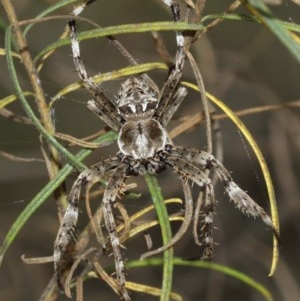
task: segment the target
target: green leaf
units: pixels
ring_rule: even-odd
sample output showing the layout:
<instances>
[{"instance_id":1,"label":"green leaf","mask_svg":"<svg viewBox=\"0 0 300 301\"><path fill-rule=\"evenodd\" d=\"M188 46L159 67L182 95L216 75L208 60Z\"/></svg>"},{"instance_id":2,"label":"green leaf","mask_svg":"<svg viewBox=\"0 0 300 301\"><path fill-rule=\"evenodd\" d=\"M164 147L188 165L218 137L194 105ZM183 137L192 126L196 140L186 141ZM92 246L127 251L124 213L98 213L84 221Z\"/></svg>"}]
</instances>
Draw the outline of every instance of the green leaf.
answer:
<instances>
[{"instance_id":1,"label":"green leaf","mask_svg":"<svg viewBox=\"0 0 300 301\"><path fill-rule=\"evenodd\" d=\"M168 243L172 238L172 233L170 224L169 217L161 190L158 184L156 177L148 174L146 174L145 179L149 189L152 199L157 215L161 229L163 241L164 245ZM170 295L172 287L173 269L173 247L164 251L163 272L162 293L160 297L160 301L170 301Z\"/></svg>"},{"instance_id":2,"label":"green leaf","mask_svg":"<svg viewBox=\"0 0 300 301\"><path fill-rule=\"evenodd\" d=\"M203 24L207 21L211 20L220 19L238 21L244 21L256 23L260 23L261 25L261 21L257 18L256 17L245 14L234 14L225 13L221 14L213 14L204 16L201 20L201 24L202 22ZM280 20L278 20L279 24L286 29L290 31L292 31L300 33L300 27L298 24Z\"/></svg>"},{"instance_id":3,"label":"green leaf","mask_svg":"<svg viewBox=\"0 0 300 301\"><path fill-rule=\"evenodd\" d=\"M77 37L79 41L87 39L91 39L113 35L125 34L140 33L144 32L161 31L188 30L192 31L203 30L205 27L201 24L190 24L183 22L153 22L151 23L129 24L115 26L111 26L103 28L99 28L79 33ZM65 38L57 41L51 44L45 48L36 56L35 61L37 61L47 53L57 48L70 44L70 38Z\"/></svg>"},{"instance_id":4,"label":"green leaf","mask_svg":"<svg viewBox=\"0 0 300 301\"><path fill-rule=\"evenodd\" d=\"M173 262L174 266L182 266L198 268L202 268L214 270L224 274L232 277L242 282L258 291L261 295L262 294L267 301L272 301L273 298L270 292L262 285L256 281L252 278L241 272L232 268L219 264L201 260L197 261L186 260L179 258L174 257ZM163 258L151 258L149 259L132 261L128 262L126 266L129 268L135 268L151 266L157 266L163 264Z\"/></svg>"},{"instance_id":5,"label":"green leaf","mask_svg":"<svg viewBox=\"0 0 300 301\"><path fill-rule=\"evenodd\" d=\"M271 30L274 35L282 42L290 52L297 60L300 64L300 47L299 38L295 36L290 32L286 30L279 20L274 16L266 5L260 0L242 0L248 10L257 18L267 27Z\"/></svg>"},{"instance_id":6,"label":"green leaf","mask_svg":"<svg viewBox=\"0 0 300 301\"><path fill-rule=\"evenodd\" d=\"M58 9L67 5L71 3L77 2L77 0L62 0L50 6L46 9L40 13L35 17L35 19L39 19ZM24 29L23 35L24 33L24 37L34 25L34 23L29 25Z\"/></svg>"}]
</instances>

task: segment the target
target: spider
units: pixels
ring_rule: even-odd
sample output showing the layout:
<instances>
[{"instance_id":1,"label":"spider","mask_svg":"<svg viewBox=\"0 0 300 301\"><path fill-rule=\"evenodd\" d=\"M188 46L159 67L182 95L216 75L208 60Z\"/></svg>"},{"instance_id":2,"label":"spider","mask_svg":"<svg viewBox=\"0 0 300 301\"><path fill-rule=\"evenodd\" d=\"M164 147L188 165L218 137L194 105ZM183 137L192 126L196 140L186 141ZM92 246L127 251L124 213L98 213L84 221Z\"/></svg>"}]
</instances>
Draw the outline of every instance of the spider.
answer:
<instances>
[{"instance_id":1,"label":"spider","mask_svg":"<svg viewBox=\"0 0 300 301\"><path fill-rule=\"evenodd\" d=\"M204 193L205 197L201 210L203 217L203 233L204 257L211 256L213 249L213 214L215 202L213 185L205 170L214 168L230 199L243 214L254 217L260 217L267 226L278 236L275 230L271 219L264 210L244 191L235 183L226 168L211 153L174 145L168 135L166 128L170 120L188 93L186 88L180 85L180 81L186 55L184 47L184 35L181 31L176 31L176 40L177 46L174 65L169 71L167 78L160 91L153 87L153 83L148 76L141 75L126 79L122 84L118 93L116 105L106 96L100 86L96 84L88 74L81 58L79 43L77 39L75 16L79 15L93 0L88 0L78 7L74 9L68 22L74 64L77 72L84 86L94 98L87 102L87 107L98 116L114 131L118 134L118 142L119 151L114 157L104 160L83 171L74 182L68 197L68 205L59 229L54 245L54 263L56 276L59 287L63 288L61 281L61 269L69 251L76 241L76 227L78 216L78 204L82 187L87 185L104 176L109 175L102 201L104 222L107 230L115 262L116 278L122 300L131 300L125 285L126 280L124 262L120 241L116 229L116 223L113 212L117 202L116 199L127 176L142 176L148 173L155 176L170 166L176 171L182 182L186 204L190 211L192 202L191 192L188 180L197 184ZM177 3L170 0L161 0L171 11L174 23L180 20L179 7ZM175 235L172 244L180 237ZM170 247L170 243L159 250Z\"/></svg>"}]
</instances>

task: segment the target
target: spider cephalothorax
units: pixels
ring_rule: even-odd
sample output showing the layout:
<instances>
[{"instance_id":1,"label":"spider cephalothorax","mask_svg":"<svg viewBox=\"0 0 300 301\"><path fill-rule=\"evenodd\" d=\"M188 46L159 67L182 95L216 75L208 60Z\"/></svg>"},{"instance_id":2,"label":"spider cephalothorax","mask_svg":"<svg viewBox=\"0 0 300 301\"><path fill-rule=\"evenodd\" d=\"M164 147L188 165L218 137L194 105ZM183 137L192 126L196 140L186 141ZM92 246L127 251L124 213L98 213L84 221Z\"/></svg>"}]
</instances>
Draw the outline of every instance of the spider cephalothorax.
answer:
<instances>
[{"instance_id":1,"label":"spider cephalothorax","mask_svg":"<svg viewBox=\"0 0 300 301\"><path fill-rule=\"evenodd\" d=\"M103 216L114 258L115 264L118 292L122 299L130 300L125 284L124 262L119 238L116 229L116 224L113 211L117 203L117 197L127 176L142 175L146 173L156 174L168 167L173 168L180 177L184 193L186 207L184 220L180 233L175 235L171 242L159 249L161 251L169 247L179 240L190 224L193 215L199 214L203 217L200 236L202 239L201 243L204 247L203 257L210 257L213 251L213 214L215 202L214 195L214 189L210 179L205 171L210 168L214 168L228 195L235 205L243 214L255 217L260 217L274 232L278 236L270 218L262 208L244 191L234 182L230 174L220 161L211 154L206 152L173 145L166 130L166 126L180 105L187 93L186 89L179 85L185 58L183 32L176 31L177 49L173 66L169 71L168 76L161 90L153 87L153 82L148 76L144 75L129 78L122 84L117 97L117 106L106 96L102 90L87 73L81 58L79 44L77 39L75 18L71 17L68 23L70 30L70 36L75 68L85 87L94 98L87 103L88 108L101 118L111 129L118 133L118 139L119 153L114 157L104 160L85 170L80 174L74 183L68 197L69 203L55 241L54 250L54 260L56 276L59 286L63 288L61 281L62 268L69 251L75 245L78 214L78 204L82 187L94 182L101 177L108 176L107 184L102 201ZM193 211L193 203L191 191L188 180L199 186L205 198L199 210ZM162 0L171 10L175 22L179 21L179 6L171 0ZM92 0L88 0L73 11L73 16L77 16ZM199 220L197 216L193 220ZM155 253L150 251L148 255Z\"/></svg>"}]
</instances>

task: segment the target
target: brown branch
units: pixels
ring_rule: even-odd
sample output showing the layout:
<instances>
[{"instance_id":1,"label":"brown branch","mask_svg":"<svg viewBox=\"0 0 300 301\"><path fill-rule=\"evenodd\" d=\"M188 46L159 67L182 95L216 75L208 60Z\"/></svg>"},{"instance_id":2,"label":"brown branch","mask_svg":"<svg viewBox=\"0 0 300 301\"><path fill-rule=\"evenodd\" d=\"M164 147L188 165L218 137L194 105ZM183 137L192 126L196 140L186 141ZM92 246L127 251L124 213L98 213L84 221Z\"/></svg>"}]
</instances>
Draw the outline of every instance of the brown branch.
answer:
<instances>
[{"instance_id":1,"label":"brown branch","mask_svg":"<svg viewBox=\"0 0 300 301\"><path fill-rule=\"evenodd\" d=\"M0 0L5 10L11 25L23 64L26 71L35 96L36 101L36 105L39 112L41 121L46 130L47 130L51 136L55 133L55 128L52 122L51 118L51 114L49 114L49 108L46 101L45 94L41 85L41 82L31 56L28 44L19 24L17 16L13 6L10 0ZM57 151L52 145L48 145L50 164L48 164L48 173L51 179L57 174L61 166L60 159L59 155ZM55 193L57 197L61 197L61 198L66 205L66 202L63 191L60 187ZM61 204L59 204L59 212L63 211L62 210ZM47 161L47 158L44 159Z\"/></svg>"}]
</instances>

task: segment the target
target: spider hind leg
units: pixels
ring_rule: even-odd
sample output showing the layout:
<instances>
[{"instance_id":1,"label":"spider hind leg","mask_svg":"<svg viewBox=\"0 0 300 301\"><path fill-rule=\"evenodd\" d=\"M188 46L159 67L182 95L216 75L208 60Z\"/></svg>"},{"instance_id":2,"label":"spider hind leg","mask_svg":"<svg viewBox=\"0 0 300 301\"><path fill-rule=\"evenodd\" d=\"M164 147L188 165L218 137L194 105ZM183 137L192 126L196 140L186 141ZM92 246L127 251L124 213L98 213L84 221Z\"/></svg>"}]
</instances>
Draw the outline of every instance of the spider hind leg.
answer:
<instances>
[{"instance_id":1,"label":"spider hind leg","mask_svg":"<svg viewBox=\"0 0 300 301\"><path fill-rule=\"evenodd\" d=\"M199 186L209 190L209 197L205 197L205 202L200 213L204 213L204 218L202 230L204 230L204 245L208 244L208 250L213 247L212 234L213 227L212 223L214 202L214 191L210 180L203 170L213 167L217 173L218 177L223 185L227 194L237 209L247 216L254 217L252 218L260 217L263 222L272 230L279 243L279 234L276 230L271 219L264 209L260 206L243 190L234 182L229 172L220 161L217 160L213 155L206 152L177 146L168 145L165 149L169 154L166 158L166 162L181 174L185 174L186 177L193 181Z\"/></svg>"}]
</instances>

